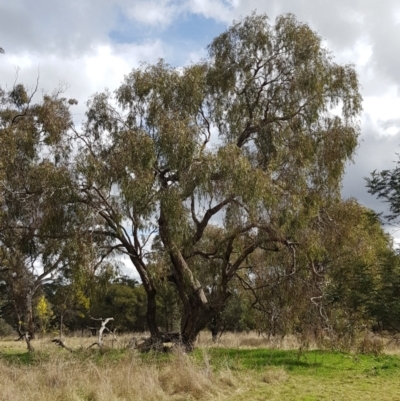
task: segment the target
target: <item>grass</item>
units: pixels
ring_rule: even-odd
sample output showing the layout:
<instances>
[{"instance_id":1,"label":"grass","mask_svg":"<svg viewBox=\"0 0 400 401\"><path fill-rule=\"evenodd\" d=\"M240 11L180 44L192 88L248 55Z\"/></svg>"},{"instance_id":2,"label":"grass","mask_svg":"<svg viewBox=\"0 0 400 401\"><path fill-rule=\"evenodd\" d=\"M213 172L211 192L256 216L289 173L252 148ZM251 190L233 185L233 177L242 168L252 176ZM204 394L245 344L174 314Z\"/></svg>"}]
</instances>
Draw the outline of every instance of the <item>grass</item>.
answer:
<instances>
[{"instance_id":1,"label":"grass","mask_svg":"<svg viewBox=\"0 0 400 401\"><path fill-rule=\"evenodd\" d=\"M129 338L122 338L119 346L102 353L95 349L85 350L85 342L90 343L91 339L70 338L68 345L75 349L82 347L78 352L71 353L55 347L48 339L35 340L35 353L29 354L24 349L23 344L10 341L0 341L0 401L61 400L103 401L142 400L231 400L235 401L254 400L301 400L305 401L322 400L381 400L400 401L400 388L397 381L400 376L400 356L384 354L378 356L316 350L285 349L267 348L264 340L258 345L256 339L244 341L249 345L234 347L227 341L217 346L200 341L198 348L190 356L178 349L172 354L147 353L142 354L122 348ZM232 341L240 342L237 335Z\"/></svg>"},{"instance_id":2,"label":"grass","mask_svg":"<svg viewBox=\"0 0 400 401\"><path fill-rule=\"evenodd\" d=\"M346 353L315 350L302 352L295 350L257 349L252 350L244 349L220 349L216 348L208 351L210 357L219 364L223 363L233 369L237 369L254 370L258 371L270 367L281 367L290 372L298 374L308 374L312 371L315 376L325 376L343 374L347 372L353 372L364 373L373 372L373 374L396 374L400 375L400 357L392 355L382 355L378 356L368 355L358 355Z\"/></svg>"}]
</instances>

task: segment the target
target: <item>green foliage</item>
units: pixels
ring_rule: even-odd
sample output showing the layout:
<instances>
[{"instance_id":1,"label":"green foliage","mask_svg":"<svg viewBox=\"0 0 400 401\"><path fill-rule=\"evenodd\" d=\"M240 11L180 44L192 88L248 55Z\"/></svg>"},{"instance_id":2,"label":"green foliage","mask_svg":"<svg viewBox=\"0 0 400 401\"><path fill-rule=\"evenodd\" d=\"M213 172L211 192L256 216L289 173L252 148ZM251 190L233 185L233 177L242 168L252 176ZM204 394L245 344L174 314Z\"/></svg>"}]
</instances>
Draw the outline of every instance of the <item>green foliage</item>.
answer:
<instances>
[{"instance_id":1,"label":"green foliage","mask_svg":"<svg viewBox=\"0 0 400 401\"><path fill-rule=\"evenodd\" d=\"M181 304L180 300L172 283L167 282L166 280L161 280L157 285L157 321L160 327L162 327L167 333L170 332L178 331L179 327L181 311Z\"/></svg>"},{"instance_id":2,"label":"green foliage","mask_svg":"<svg viewBox=\"0 0 400 401\"><path fill-rule=\"evenodd\" d=\"M390 213L385 216L389 221L396 220L400 213L400 168L397 167L391 170L384 170L380 172L373 171L370 178L366 178L368 191L370 193L377 196L378 199L380 199L389 204Z\"/></svg>"},{"instance_id":3,"label":"green foliage","mask_svg":"<svg viewBox=\"0 0 400 401\"><path fill-rule=\"evenodd\" d=\"M398 257L393 250L391 240L384 230L375 214L352 199L333 204L329 207L320 210L314 219L308 226L298 232L298 239L304 246L296 248L292 255L279 251L271 253L260 250L248 258L252 268L250 272L242 271L238 277L242 288L242 297L250 300L256 310L256 328L271 335L283 335L291 333L299 333L306 339L327 338L340 349L352 347L359 333L365 329L396 331L393 327L389 328L389 320L395 325L395 316L399 303L396 293L398 289Z\"/></svg>"},{"instance_id":4,"label":"green foliage","mask_svg":"<svg viewBox=\"0 0 400 401\"><path fill-rule=\"evenodd\" d=\"M389 251L387 254L382 255L382 259L379 271L369 298L365 300L369 313L375 322L375 329L380 330L385 330L389 332L400 332L400 325L399 321L400 311L400 259L399 255Z\"/></svg>"},{"instance_id":5,"label":"green foliage","mask_svg":"<svg viewBox=\"0 0 400 401\"><path fill-rule=\"evenodd\" d=\"M256 319L257 314L253 307L248 297L244 294L235 289L225 303L223 308L213 317L208 325L208 327L211 331L214 341L225 332L242 332L256 329L257 327ZM265 315L261 318L264 319Z\"/></svg>"},{"instance_id":6,"label":"green foliage","mask_svg":"<svg viewBox=\"0 0 400 401\"><path fill-rule=\"evenodd\" d=\"M145 301L145 295L143 291L140 287L132 287L121 284L112 284L103 292L98 294L98 298L93 300L90 312L93 317L113 317L114 319L112 326L120 332L145 331L145 318L144 320L145 309L144 305Z\"/></svg>"},{"instance_id":7,"label":"green foliage","mask_svg":"<svg viewBox=\"0 0 400 401\"><path fill-rule=\"evenodd\" d=\"M49 319L46 313L35 316L34 306L37 302L42 303L40 290L45 280L70 270L85 269L96 264L96 257L91 236L82 235L84 219L87 215L84 207L76 203L76 194L70 167L70 142L68 137L72 128L72 120L69 109L72 103L60 96L60 91L50 95L45 95L35 103L31 102L38 88L30 92L21 84L17 84L8 92L0 89L0 161L1 184L0 189L0 251L2 258L0 272L0 278L4 284L7 294L8 308L13 310L15 322L33 337L36 327L34 319L38 318L43 330L48 329ZM37 273L37 266L41 267L41 274Z\"/></svg>"},{"instance_id":8,"label":"green foliage","mask_svg":"<svg viewBox=\"0 0 400 401\"><path fill-rule=\"evenodd\" d=\"M11 91L9 95L11 102L18 108L20 108L25 105L29 102L29 98L25 88L22 84L17 84Z\"/></svg>"}]
</instances>

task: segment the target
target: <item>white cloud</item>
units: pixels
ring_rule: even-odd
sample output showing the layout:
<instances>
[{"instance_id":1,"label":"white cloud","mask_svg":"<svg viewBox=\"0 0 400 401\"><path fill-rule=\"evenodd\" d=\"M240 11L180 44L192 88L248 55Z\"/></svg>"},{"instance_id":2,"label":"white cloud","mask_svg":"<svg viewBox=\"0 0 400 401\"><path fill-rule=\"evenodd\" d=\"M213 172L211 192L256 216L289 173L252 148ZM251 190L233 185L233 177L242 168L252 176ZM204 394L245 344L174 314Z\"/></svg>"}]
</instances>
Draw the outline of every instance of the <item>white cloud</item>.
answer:
<instances>
[{"instance_id":1,"label":"white cloud","mask_svg":"<svg viewBox=\"0 0 400 401\"><path fill-rule=\"evenodd\" d=\"M196 51L191 51L188 55L186 62L183 64L187 65L191 65L190 64L199 62L203 59L206 58L207 54L206 49L203 48Z\"/></svg>"},{"instance_id":2,"label":"white cloud","mask_svg":"<svg viewBox=\"0 0 400 401\"><path fill-rule=\"evenodd\" d=\"M369 96L364 98L363 106L364 110L364 114L368 115L370 119L372 124L379 130L380 130L380 134L390 134L390 131L387 130L395 125L393 124L382 131L382 123L389 120L399 122L396 120L400 115L400 97L398 97L396 88L393 88L386 93L380 96ZM393 134L393 129L391 131Z\"/></svg>"},{"instance_id":3,"label":"white cloud","mask_svg":"<svg viewBox=\"0 0 400 401\"><path fill-rule=\"evenodd\" d=\"M126 8L129 18L137 21L142 24L146 24L154 26L160 26L164 28L173 23L184 14L191 13L201 15L207 18L211 18L217 21L221 21L228 24L232 22L234 15L233 10L240 6L240 0L185 0L181 1L177 0L151 0L149 1L141 0Z\"/></svg>"},{"instance_id":4,"label":"white cloud","mask_svg":"<svg viewBox=\"0 0 400 401\"><path fill-rule=\"evenodd\" d=\"M373 55L373 49L371 44L363 38L356 42L354 49L354 53L351 57L349 54L349 59L354 58L354 63L359 67L366 67L370 61Z\"/></svg>"},{"instance_id":5,"label":"white cloud","mask_svg":"<svg viewBox=\"0 0 400 401\"><path fill-rule=\"evenodd\" d=\"M221 21L229 24L232 22L234 15L232 11L233 10L232 6L237 8L239 5L239 0L230 2L229 6L226 2L219 0L193 0L188 2L188 7L191 12L196 14L200 14L207 18L212 18L218 21Z\"/></svg>"},{"instance_id":6,"label":"white cloud","mask_svg":"<svg viewBox=\"0 0 400 401\"><path fill-rule=\"evenodd\" d=\"M97 46L95 54L83 57L84 70L88 79L93 89L98 90L102 87L106 86L114 90L119 84L123 78L123 76L131 71L131 69L138 66L140 62L145 62L153 63L165 56L163 46L161 41L156 41L138 45L136 44L124 44L113 46L109 44Z\"/></svg>"},{"instance_id":7,"label":"white cloud","mask_svg":"<svg viewBox=\"0 0 400 401\"><path fill-rule=\"evenodd\" d=\"M171 24L173 20L177 17L184 11L184 7L180 4L174 1L166 0L155 0L151 1L137 1L131 6L127 8L127 14L129 18L137 21L143 24L163 26L164 27Z\"/></svg>"},{"instance_id":8,"label":"white cloud","mask_svg":"<svg viewBox=\"0 0 400 401\"><path fill-rule=\"evenodd\" d=\"M124 44L113 46L109 43L96 46L83 57L72 59L59 57L58 55L46 54L41 55L24 52L22 54L4 55L3 61L0 65L0 87L11 87L15 80L16 67L18 67L18 81L23 83L30 88L34 87L39 75L39 92L45 91L50 93L61 85L69 87L64 96L76 98L79 103L72 109L75 123L79 126L84 117L86 100L96 92L101 92L107 87L111 90L116 89L120 84L124 76L130 72L133 68L137 68L141 62L155 63L159 58L165 57L166 46L159 40L138 44Z\"/></svg>"}]
</instances>

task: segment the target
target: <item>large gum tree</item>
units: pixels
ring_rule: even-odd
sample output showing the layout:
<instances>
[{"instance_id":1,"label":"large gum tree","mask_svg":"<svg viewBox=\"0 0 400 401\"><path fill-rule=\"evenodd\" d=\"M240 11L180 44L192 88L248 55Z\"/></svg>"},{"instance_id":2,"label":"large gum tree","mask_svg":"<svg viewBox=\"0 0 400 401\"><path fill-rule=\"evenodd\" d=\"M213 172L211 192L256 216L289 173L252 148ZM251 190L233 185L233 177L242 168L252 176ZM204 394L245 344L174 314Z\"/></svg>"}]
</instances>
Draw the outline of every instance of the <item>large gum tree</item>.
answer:
<instances>
[{"instance_id":1,"label":"large gum tree","mask_svg":"<svg viewBox=\"0 0 400 401\"><path fill-rule=\"evenodd\" d=\"M340 184L346 162L350 159L357 145L361 99L356 72L352 66L336 64L316 33L290 15L281 15L272 25L265 15L252 15L236 22L209 45L207 59L184 68L173 68L163 62L133 70L116 91L97 94L89 101L85 129L78 135L81 145L77 163L76 174L82 201L94 211L92 233L113 238L113 249L127 254L141 278L148 299L147 322L154 341L162 338L156 322L156 280L162 276L172 282L182 303L180 335L183 342L191 348L198 333L222 307L230 294L230 283L239 270L246 268L248 257L258 249L288 252L294 264L296 248L303 246L296 236L322 208L340 198ZM168 256L169 263L156 273L150 262L151 243L155 236L160 239L162 252ZM213 287L209 286L211 271L213 276Z\"/></svg>"}]
</instances>

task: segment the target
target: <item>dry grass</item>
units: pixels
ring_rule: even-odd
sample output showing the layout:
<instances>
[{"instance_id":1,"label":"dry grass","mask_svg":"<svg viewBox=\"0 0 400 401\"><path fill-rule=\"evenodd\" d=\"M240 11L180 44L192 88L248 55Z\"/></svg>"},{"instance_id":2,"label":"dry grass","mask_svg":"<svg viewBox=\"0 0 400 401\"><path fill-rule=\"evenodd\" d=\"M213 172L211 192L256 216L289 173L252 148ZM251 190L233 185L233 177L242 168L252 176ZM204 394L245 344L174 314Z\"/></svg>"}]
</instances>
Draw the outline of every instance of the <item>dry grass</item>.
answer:
<instances>
[{"instance_id":1,"label":"dry grass","mask_svg":"<svg viewBox=\"0 0 400 401\"><path fill-rule=\"evenodd\" d=\"M197 348L205 349L212 348L273 348L289 350L290 349L297 349L301 346L301 342L296 336L289 336L283 337L279 336L268 338L255 332L234 333L230 332L225 333L214 343L209 332L202 332L199 336L196 345ZM139 342L149 336L145 333L134 333L117 336L117 341L110 336L104 337L104 347L108 349L118 349L127 348L130 340L135 337ZM82 350L87 348L97 341L97 338L92 336L77 336L65 336L64 341L65 345L75 350ZM0 338L0 351L10 349L20 352L26 352L26 343L23 341L14 342L13 338ZM55 346L51 341L54 337L47 335L42 337L38 336L32 343L36 350L49 352L54 350ZM315 344L310 349L318 348Z\"/></svg>"},{"instance_id":2,"label":"dry grass","mask_svg":"<svg viewBox=\"0 0 400 401\"><path fill-rule=\"evenodd\" d=\"M212 341L211 335L207 332L203 332L199 335L197 346L203 348L239 348L244 349L261 348L287 350L292 350L297 349L308 350L325 349L330 350L353 351L357 353L368 353L377 354L382 353L394 355L400 355L400 334L393 336L388 335L382 336L373 334L368 332L360 333L352 345L343 344L335 338L325 338L321 341L316 341L312 339L306 339L299 336L289 335L284 337L280 336L275 336L268 337L264 335L260 335L255 332L231 333L233 332L225 333L215 342Z\"/></svg>"},{"instance_id":3,"label":"dry grass","mask_svg":"<svg viewBox=\"0 0 400 401\"><path fill-rule=\"evenodd\" d=\"M278 369L270 369L263 372L261 378L262 381L268 384L277 384L283 382L285 382L290 378L285 370L281 368L276 368Z\"/></svg>"},{"instance_id":4,"label":"dry grass","mask_svg":"<svg viewBox=\"0 0 400 401\"><path fill-rule=\"evenodd\" d=\"M225 333L214 343L209 332L201 332L197 341L197 346L204 348L213 348L217 347L230 348L268 348L291 349L298 349L302 342L295 336L289 336L281 337L283 336L268 337L264 335L253 332L247 332L237 333L229 332Z\"/></svg>"},{"instance_id":5,"label":"dry grass","mask_svg":"<svg viewBox=\"0 0 400 401\"><path fill-rule=\"evenodd\" d=\"M330 339L326 338L318 342L311 340L306 340L294 335L269 337L253 332L247 332L238 333L228 332L219 337L217 342L213 342L210 332L202 332L198 337L196 347L201 349L216 348L232 348L251 349L256 348L279 349L283 350L304 349L314 350L317 349L340 349L340 345L336 343L335 339ZM374 353L374 351L381 352L388 354L400 355L400 334L393 336L381 336L366 332L365 334L361 333L353 346L353 351L358 352ZM104 347L108 349L123 349L127 348L131 339L135 337L139 342L149 336L145 333L135 333L118 336L115 340L111 335L104 338ZM69 347L73 349L85 349L97 341L96 337L90 336L73 335L64 337L64 343ZM0 338L0 351L11 349L23 353L26 349L26 345L24 341L15 342L13 338ZM53 350L55 346L51 341L53 337L47 335L34 340L32 343L36 350L45 351L49 351Z\"/></svg>"},{"instance_id":6,"label":"dry grass","mask_svg":"<svg viewBox=\"0 0 400 401\"><path fill-rule=\"evenodd\" d=\"M53 347L53 351L44 353L41 351L34 354L34 360L27 364L7 361L7 358L0 358L0 401L27 401L31 400L52 401L76 401L157 400L202 400L222 398L234 389L238 381L229 371L213 372L206 358L199 362L180 350L176 349L173 356L147 355L145 359L135 352L114 353L110 351L102 356L97 350L85 351L73 354Z\"/></svg>"},{"instance_id":7,"label":"dry grass","mask_svg":"<svg viewBox=\"0 0 400 401\"><path fill-rule=\"evenodd\" d=\"M266 347L266 340L252 333L247 334L225 334L217 344L212 343L210 333L202 333L198 345L203 350L200 360L188 355L179 348L175 349L173 356L147 355L145 359L135 351L119 351L127 346L133 335L119 336L117 342L110 337L105 338L104 344L109 350L102 359L101 353L95 348L87 351L88 347L96 341L96 337L67 337L63 340L67 346L79 352L72 353L61 349L51 342L52 337L39 338L33 341L34 348L33 361L16 363L17 358L2 358L1 355L26 356L26 346L24 342L16 342L11 339L2 339L0 343L0 401L28 401L32 400L51 401L69 401L160 400L228 400L232 395L241 393L241 388L253 387L249 384L255 379L252 374L233 372L227 367L213 371L207 349L211 347ZM257 385L261 382L275 384L287 376L283 369L266 371L257 379ZM135 335L139 339L144 335Z\"/></svg>"},{"instance_id":8,"label":"dry grass","mask_svg":"<svg viewBox=\"0 0 400 401\"><path fill-rule=\"evenodd\" d=\"M238 362L236 370L234 361L213 360L215 353L211 348L227 348L219 351L228 354L231 348L249 349L249 353L259 352L251 348L265 348L298 349L303 343L294 337L267 339L254 333L244 334L225 333L216 344L212 342L210 333L201 333L197 346L202 350L195 355L188 355L177 347L172 355L148 354L144 356L136 352L124 349L133 335L121 336L116 343L109 337L104 341L108 351L103 352L96 349L86 350L96 339L92 337L68 337L64 340L68 346L79 352L71 353L54 345L49 337L37 339L33 342L36 351L30 357L26 352L25 342L16 342L11 339L0 339L0 401L58 401L70 401L187 400L236 400L259 399L286 400L305 399L309 398L295 398L302 394L323 394L329 388L334 399L351 399L337 397L338 385L334 376L330 377L316 376L310 371L309 377L302 373L295 373L282 366L266 366L260 370L249 370ZM348 383L346 394L354 393L354 400L365 399L355 391L371 391L379 385L392 386L392 379L378 376ZM362 346L366 349L384 343L386 353L400 354L399 344L389 339L372 337L363 339ZM393 400L394 388L387 398ZM215 363L220 367L215 370ZM324 389L318 388L323 384ZM301 374L301 381L297 375Z\"/></svg>"}]
</instances>

